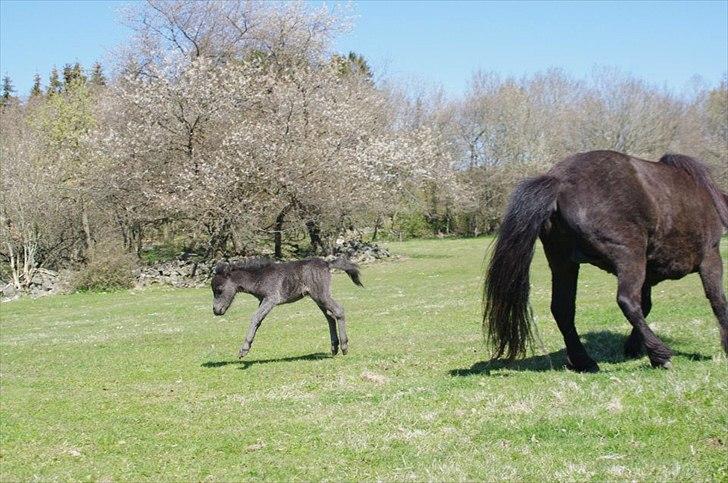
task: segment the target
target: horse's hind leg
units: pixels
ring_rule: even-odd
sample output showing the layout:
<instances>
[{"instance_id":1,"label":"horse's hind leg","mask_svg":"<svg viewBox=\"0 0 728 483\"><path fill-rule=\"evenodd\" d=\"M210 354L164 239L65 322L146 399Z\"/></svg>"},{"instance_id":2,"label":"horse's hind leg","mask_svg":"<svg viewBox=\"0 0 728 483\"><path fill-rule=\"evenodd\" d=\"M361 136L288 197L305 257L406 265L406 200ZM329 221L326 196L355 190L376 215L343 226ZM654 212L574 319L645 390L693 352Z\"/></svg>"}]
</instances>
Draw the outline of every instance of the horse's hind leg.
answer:
<instances>
[{"instance_id":1,"label":"horse's hind leg","mask_svg":"<svg viewBox=\"0 0 728 483\"><path fill-rule=\"evenodd\" d=\"M713 312L718 320L720 332L721 342L724 350L728 355L728 304L722 282L722 275L723 269L720 254L717 248L707 255L702 262L699 269L700 276L703 284L705 293L711 305Z\"/></svg>"},{"instance_id":2,"label":"horse's hind leg","mask_svg":"<svg viewBox=\"0 0 728 483\"><path fill-rule=\"evenodd\" d=\"M580 339L575 326L575 306L579 265L573 262L562 259L557 259L556 256L547 252L552 273L552 290L551 311L565 342L567 355L567 368L579 372L597 372L599 368L596 362L589 356Z\"/></svg>"},{"instance_id":3,"label":"horse's hind leg","mask_svg":"<svg viewBox=\"0 0 728 483\"><path fill-rule=\"evenodd\" d=\"M639 330L633 327L632 331L625 343L624 349L624 353L627 358L640 358L643 354L643 350L642 341ZM641 295L641 305L643 316L646 320L652 308L651 291L651 286L647 281L643 285Z\"/></svg>"},{"instance_id":4,"label":"horse's hind leg","mask_svg":"<svg viewBox=\"0 0 728 483\"><path fill-rule=\"evenodd\" d=\"M339 341L336 324L336 319L330 315L324 304L320 302L317 302L318 307L320 308L327 320L329 328L331 344L331 351L332 355L336 355L339 350Z\"/></svg>"},{"instance_id":5,"label":"horse's hind leg","mask_svg":"<svg viewBox=\"0 0 728 483\"><path fill-rule=\"evenodd\" d=\"M645 280L646 260L635 257L625 257L618 265L617 273L618 281L618 291L617 298L618 304L624 315L639 335L644 345L652 366L657 367L669 368L672 354L665 344L654 334L645 321L645 316L642 309L642 290Z\"/></svg>"}]
</instances>

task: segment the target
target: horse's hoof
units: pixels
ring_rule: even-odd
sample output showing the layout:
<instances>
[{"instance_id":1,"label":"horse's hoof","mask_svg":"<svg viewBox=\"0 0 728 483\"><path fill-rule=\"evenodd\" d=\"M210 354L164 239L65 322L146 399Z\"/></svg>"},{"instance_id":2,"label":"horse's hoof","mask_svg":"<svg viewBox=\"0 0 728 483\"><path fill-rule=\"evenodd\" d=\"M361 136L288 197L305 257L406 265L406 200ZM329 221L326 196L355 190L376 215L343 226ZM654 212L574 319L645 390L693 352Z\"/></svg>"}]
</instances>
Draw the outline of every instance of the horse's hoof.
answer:
<instances>
[{"instance_id":1,"label":"horse's hoof","mask_svg":"<svg viewBox=\"0 0 728 483\"><path fill-rule=\"evenodd\" d=\"M627 344L624 349L625 358L630 359L636 359L640 358L644 354L642 348L640 344L635 345Z\"/></svg>"},{"instance_id":2,"label":"horse's hoof","mask_svg":"<svg viewBox=\"0 0 728 483\"><path fill-rule=\"evenodd\" d=\"M342 355L346 355L348 352L348 346L341 346L341 351Z\"/></svg>"},{"instance_id":3,"label":"horse's hoof","mask_svg":"<svg viewBox=\"0 0 728 483\"><path fill-rule=\"evenodd\" d=\"M240 349L238 356L238 358L242 359L243 358L248 354L249 350L250 349Z\"/></svg>"},{"instance_id":4,"label":"horse's hoof","mask_svg":"<svg viewBox=\"0 0 728 483\"><path fill-rule=\"evenodd\" d=\"M566 367L568 370L579 373L596 373L600 370L598 365L595 361L590 361L580 366L576 366L572 364L570 360L567 357Z\"/></svg>"},{"instance_id":5,"label":"horse's hoof","mask_svg":"<svg viewBox=\"0 0 728 483\"><path fill-rule=\"evenodd\" d=\"M653 368L659 368L663 369L668 370L672 369L672 364L670 360L668 360L661 362L651 361L651 364Z\"/></svg>"},{"instance_id":6,"label":"horse's hoof","mask_svg":"<svg viewBox=\"0 0 728 483\"><path fill-rule=\"evenodd\" d=\"M332 355L333 356L337 355L340 347L332 345L331 347L331 351Z\"/></svg>"}]
</instances>

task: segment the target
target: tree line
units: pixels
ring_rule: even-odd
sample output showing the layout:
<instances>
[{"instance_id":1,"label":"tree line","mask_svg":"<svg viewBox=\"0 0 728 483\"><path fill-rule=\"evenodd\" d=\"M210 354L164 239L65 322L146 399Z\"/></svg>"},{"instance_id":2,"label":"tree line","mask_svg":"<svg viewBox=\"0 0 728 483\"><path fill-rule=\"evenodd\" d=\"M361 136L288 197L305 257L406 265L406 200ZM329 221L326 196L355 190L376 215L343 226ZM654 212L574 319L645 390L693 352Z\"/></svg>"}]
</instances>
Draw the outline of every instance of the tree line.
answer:
<instances>
[{"instance_id":1,"label":"tree line","mask_svg":"<svg viewBox=\"0 0 728 483\"><path fill-rule=\"evenodd\" d=\"M125 20L136 32L132 42L116 51L108 75L99 63L86 70L78 63L51 70L45 86L38 75L28 96L18 96L9 78L4 78L0 112L1 190L0 251L4 277L23 287L37 268L82 267L102 242L141 258L149 245L173 246L208 257L268 253L279 257L330 252L334 240L344 232L357 232L373 238L448 235L471 236L495 230L509 192L519 179L542 170L569 153L594 149L613 149L652 159L673 150L706 160L722 187L728 187L728 85L698 85L690 96L678 96L621 73L604 69L578 80L557 69L517 79L476 71L464 96L452 100L439 91L407 91L395 85L374 81L372 70L361 55L331 53L332 40L347 27L348 19L332 10L298 3L278 4L245 1L201 2L150 0L127 11Z\"/></svg>"}]
</instances>

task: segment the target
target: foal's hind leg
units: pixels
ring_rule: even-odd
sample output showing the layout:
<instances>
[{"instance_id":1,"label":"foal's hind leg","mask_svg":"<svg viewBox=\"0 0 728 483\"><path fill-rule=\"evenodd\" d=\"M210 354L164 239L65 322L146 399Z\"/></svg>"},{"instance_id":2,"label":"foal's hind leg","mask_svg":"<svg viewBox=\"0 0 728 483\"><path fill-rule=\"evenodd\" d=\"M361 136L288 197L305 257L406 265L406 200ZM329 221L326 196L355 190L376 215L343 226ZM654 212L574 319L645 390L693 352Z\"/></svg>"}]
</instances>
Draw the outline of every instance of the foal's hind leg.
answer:
<instances>
[{"instance_id":1,"label":"foal's hind leg","mask_svg":"<svg viewBox=\"0 0 728 483\"><path fill-rule=\"evenodd\" d=\"M625 343L624 350L625 356L628 358L640 358L643 354L643 350L642 341L639 330L635 328L633 328L631 333ZM643 315L646 320L652 308L651 293L651 286L647 281L643 285L641 295L641 306Z\"/></svg>"},{"instance_id":2,"label":"foal's hind leg","mask_svg":"<svg viewBox=\"0 0 728 483\"><path fill-rule=\"evenodd\" d=\"M329 328L331 344L331 351L332 355L336 355L339 350L339 339L337 334L336 319L330 315L326 308L326 306L322 303L317 302L318 307L320 308L327 320Z\"/></svg>"},{"instance_id":3,"label":"foal's hind leg","mask_svg":"<svg viewBox=\"0 0 728 483\"><path fill-rule=\"evenodd\" d=\"M599 368L596 362L589 356L580 339L575 326L575 305L579 267L576 263L563 261L559 263L550 257L552 276L552 292L551 311L565 342L567 355L567 368L579 372L597 372Z\"/></svg>"},{"instance_id":4,"label":"foal's hind leg","mask_svg":"<svg viewBox=\"0 0 728 483\"><path fill-rule=\"evenodd\" d=\"M646 323L642 308L642 289L645 279L646 261L635 256L624 256L617 267L618 287L617 302L623 313L635 330L637 330L653 367L669 368L672 354L670 350L652 331Z\"/></svg>"},{"instance_id":5,"label":"foal's hind leg","mask_svg":"<svg viewBox=\"0 0 728 483\"><path fill-rule=\"evenodd\" d=\"M338 327L338 335L341 351L343 355L346 355L348 351L348 337L346 331L346 326L344 312L342 307L328 295L327 297L320 301L324 305L324 310L336 320Z\"/></svg>"},{"instance_id":6,"label":"foal's hind leg","mask_svg":"<svg viewBox=\"0 0 728 483\"><path fill-rule=\"evenodd\" d=\"M707 254L700 266L699 271L704 288L705 293L711 305L713 312L718 320L720 332L721 342L724 350L728 355L728 304L722 282L722 275L723 269L720 254L716 246L716 249Z\"/></svg>"}]
</instances>

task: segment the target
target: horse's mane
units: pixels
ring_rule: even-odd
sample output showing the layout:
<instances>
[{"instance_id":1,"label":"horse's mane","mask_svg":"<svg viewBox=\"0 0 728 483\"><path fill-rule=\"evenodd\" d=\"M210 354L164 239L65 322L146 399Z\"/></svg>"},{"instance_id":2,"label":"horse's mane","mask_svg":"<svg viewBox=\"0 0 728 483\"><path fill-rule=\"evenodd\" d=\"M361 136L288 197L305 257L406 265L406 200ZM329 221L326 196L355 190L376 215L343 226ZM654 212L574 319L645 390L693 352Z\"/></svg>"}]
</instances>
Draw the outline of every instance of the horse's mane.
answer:
<instances>
[{"instance_id":1,"label":"horse's mane","mask_svg":"<svg viewBox=\"0 0 728 483\"><path fill-rule=\"evenodd\" d=\"M719 189L712 179L708 167L700 161L691 157L684 155L667 153L659 159L660 163L685 171L700 186L706 189L709 193L715 205L722 223L728 229L728 196Z\"/></svg>"},{"instance_id":2,"label":"horse's mane","mask_svg":"<svg viewBox=\"0 0 728 483\"><path fill-rule=\"evenodd\" d=\"M217 274L221 274L228 272L240 270L249 271L257 271L265 267L275 264L275 261L271 259L263 257L257 257L244 260L229 262L219 262L213 271Z\"/></svg>"}]
</instances>

